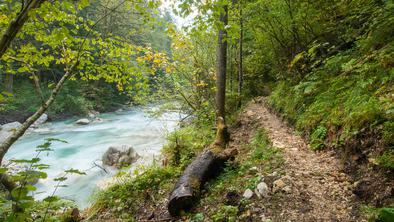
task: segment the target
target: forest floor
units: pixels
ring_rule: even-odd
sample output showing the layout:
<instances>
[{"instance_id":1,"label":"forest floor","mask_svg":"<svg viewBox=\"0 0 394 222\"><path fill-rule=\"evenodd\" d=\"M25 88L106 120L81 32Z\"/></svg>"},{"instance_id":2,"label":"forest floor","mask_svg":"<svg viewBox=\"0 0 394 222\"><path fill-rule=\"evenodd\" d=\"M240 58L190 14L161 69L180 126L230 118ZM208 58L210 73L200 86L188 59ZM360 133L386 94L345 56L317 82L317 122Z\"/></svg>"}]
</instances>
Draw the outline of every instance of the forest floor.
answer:
<instances>
[{"instance_id":1,"label":"forest floor","mask_svg":"<svg viewBox=\"0 0 394 222\"><path fill-rule=\"evenodd\" d=\"M358 183L353 183L350 175L345 173L340 158L334 152L329 150L318 152L311 150L303 138L276 115L269 110L264 97L260 97L249 102L245 107L234 124L230 128L231 138L229 146L238 150L238 154L219 177L208 183L203 191L201 199L191 211L178 218L171 218L167 210L167 204L169 193L177 178L172 178L157 190L145 190L145 198L139 201L137 210L132 213L134 218L138 221L243 221L287 222L292 221L312 222L327 221L333 222L366 221L366 217L361 211L362 204L352 192ZM108 209L102 209L94 221L121 221ZM258 188L260 183L265 183L267 187L267 195L259 195ZM245 194L249 189L249 196Z\"/></svg>"},{"instance_id":2,"label":"forest floor","mask_svg":"<svg viewBox=\"0 0 394 222\"><path fill-rule=\"evenodd\" d=\"M240 147L239 144L250 142L251 134L254 131L249 127L258 128L263 127L274 147L278 148L282 154L285 163L278 169L273 170L280 172L281 176L276 176L275 173L268 176L265 180L270 190L268 198L260 199L256 198L251 205L255 209L262 209L250 214L251 221L256 221L259 216L263 220L268 218L274 221L363 221L359 213L359 204L356 200L355 196L352 192L354 186L349 177L345 174L340 161L333 151L316 152L311 150L308 145L292 128L288 126L276 115L270 112L265 104L264 98L259 98L249 103L239 118L237 127L233 131L232 137L233 139L231 146ZM242 155L242 149L239 154Z\"/></svg>"}]
</instances>

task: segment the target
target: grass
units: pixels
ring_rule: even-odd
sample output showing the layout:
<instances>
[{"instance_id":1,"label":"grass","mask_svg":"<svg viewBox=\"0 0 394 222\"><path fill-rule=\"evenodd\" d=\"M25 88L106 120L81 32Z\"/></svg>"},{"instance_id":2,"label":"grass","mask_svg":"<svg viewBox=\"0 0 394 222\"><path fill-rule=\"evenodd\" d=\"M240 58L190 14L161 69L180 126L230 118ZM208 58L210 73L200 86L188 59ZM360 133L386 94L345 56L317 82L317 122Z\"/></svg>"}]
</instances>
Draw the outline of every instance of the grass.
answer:
<instances>
[{"instance_id":1,"label":"grass","mask_svg":"<svg viewBox=\"0 0 394 222\"><path fill-rule=\"evenodd\" d=\"M394 221L394 205L391 206L378 208L377 208L366 206L362 210L365 215L367 215L368 219L369 222L389 222Z\"/></svg>"}]
</instances>

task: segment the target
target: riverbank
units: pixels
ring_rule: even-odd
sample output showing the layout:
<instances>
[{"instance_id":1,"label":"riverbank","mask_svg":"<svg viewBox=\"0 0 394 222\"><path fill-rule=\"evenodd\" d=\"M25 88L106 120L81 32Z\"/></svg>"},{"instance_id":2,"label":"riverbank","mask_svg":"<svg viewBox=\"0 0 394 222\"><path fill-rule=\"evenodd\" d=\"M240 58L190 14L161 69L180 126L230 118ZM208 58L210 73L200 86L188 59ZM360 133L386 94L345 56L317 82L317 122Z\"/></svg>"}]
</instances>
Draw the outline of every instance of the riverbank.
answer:
<instances>
[{"instance_id":1,"label":"riverbank","mask_svg":"<svg viewBox=\"0 0 394 222\"><path fill-rule=\"evenodd\" d=\"M67 141L67 143L59 143L55 141L50 148L54 150L39 156L41 162L50 165L50 169L44 170L48 177L45 179L40 179L36 185L37 189L35 192L34 197L39 200L48 196L55 188L57 181L53 180L63 174L64 170L71 168L77 169L87 174L85 175L70 175L65 183L71 186L58 189L56 195L63 198L75 201L78 206L82 209L89 206L93 193L97 190L102 188L101 185L108 181L113 182L112 176L121 173L132 172L140 167L149 165L160 156L162 146L165 144L167 133L172 132L175 128L179 119L179 114L175 113L168 113L159 118L150 116L141 108L134 107L128 110L120 110L116 112L99 114L100 122L92 122L86 125L79 125L75 123L77 119L74 118L42 124L36 129L30 133L22 137L10 150L6 155L6 159L29 159L36 155L36 147L45 142L46 138L53 138ZM131 167L123 169L120 171L103 165L101 160L104 153L111 147L121 146L125 145L133 147L140 157Z\"/></svg>"}]
</instances>

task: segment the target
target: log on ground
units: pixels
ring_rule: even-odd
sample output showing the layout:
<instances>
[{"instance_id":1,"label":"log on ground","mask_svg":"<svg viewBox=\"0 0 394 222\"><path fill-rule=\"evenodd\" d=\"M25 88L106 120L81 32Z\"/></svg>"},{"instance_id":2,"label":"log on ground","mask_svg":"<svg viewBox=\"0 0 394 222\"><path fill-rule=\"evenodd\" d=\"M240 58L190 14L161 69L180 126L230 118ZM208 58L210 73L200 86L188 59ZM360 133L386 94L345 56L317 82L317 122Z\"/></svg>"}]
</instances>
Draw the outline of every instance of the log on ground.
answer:
<instances>
[{"instance_id":1,"label":"log on ground","mask_svg":"<svg viewBox=\"0 0 394 222\"><path fill-rule=\"evenodd\" d=\"M177 216L183 211L187 211L197 202L200 195L201 190L206 182L211 179L217 176L223 168L225 166L225 162L235 155L238 152L234 149L223 149L214 145L213 146L206 148L186 169L183 173L172 192L169 199L168 207L169 213L173 216Z\"/></svg>"}]
</instances>

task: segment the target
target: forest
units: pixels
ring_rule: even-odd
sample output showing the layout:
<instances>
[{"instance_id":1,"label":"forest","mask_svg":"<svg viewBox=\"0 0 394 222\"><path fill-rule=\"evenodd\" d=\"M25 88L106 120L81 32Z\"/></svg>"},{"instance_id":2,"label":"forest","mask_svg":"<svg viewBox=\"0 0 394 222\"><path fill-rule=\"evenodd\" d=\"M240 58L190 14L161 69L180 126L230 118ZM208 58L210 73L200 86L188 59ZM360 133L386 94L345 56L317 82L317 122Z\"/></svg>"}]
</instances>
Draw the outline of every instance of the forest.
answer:
<instances>
[{"instance_id":1,"label":"forest","mask_svg":"<svg viewBox=\"0 0 394 222\"><path fill-rule=\"evenodd\" d=\"M394 0L212 0L0 0L0 221L190 221L213 221L217 222L250 221L278 222L287 221L351 221L394 222Z\"/></svg>"}]
</instances>

